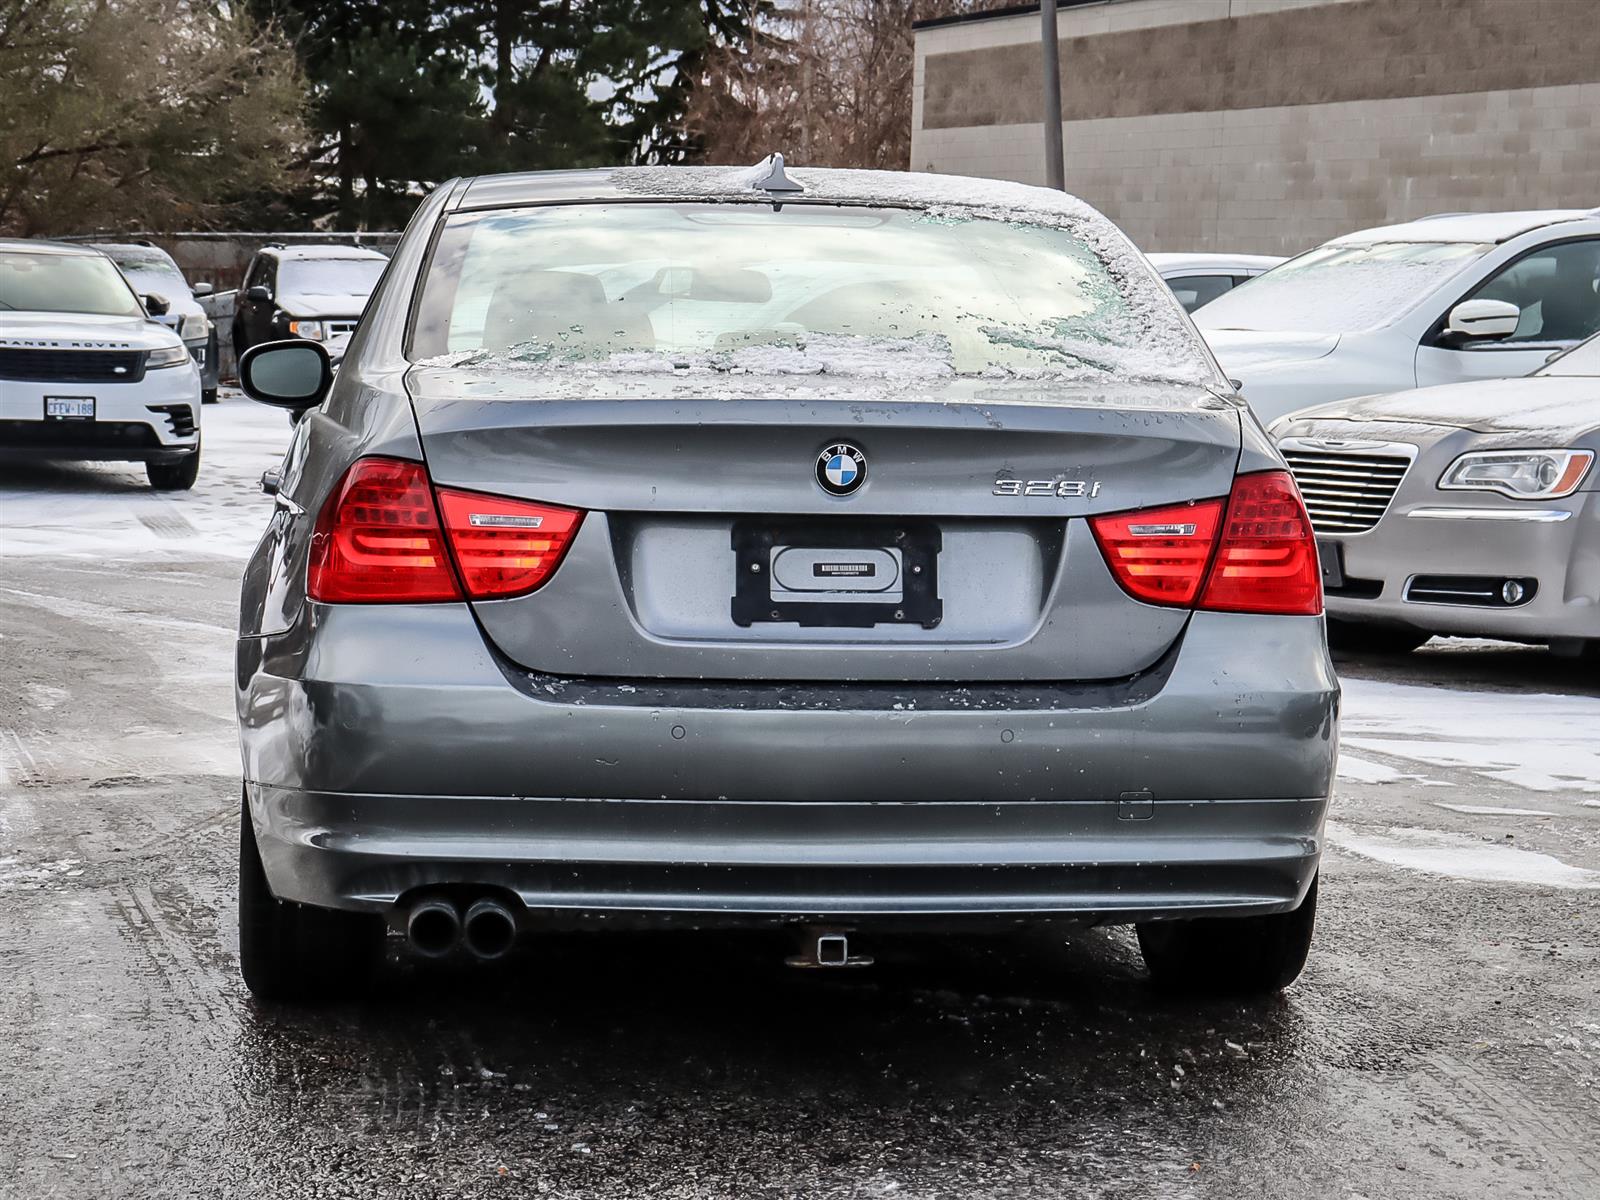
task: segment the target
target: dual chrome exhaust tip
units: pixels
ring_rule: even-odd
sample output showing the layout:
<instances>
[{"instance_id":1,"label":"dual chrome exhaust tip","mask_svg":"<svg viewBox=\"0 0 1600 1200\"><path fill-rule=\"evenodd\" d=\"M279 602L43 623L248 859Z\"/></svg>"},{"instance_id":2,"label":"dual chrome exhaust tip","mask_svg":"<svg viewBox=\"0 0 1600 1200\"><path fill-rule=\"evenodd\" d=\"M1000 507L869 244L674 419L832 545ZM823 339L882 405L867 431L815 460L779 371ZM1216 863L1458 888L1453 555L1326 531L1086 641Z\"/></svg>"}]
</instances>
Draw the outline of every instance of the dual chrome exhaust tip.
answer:
<instances>
[{"instance_id":1,"label":"dual chrome exhaust tip","mask_svg":"<svg viewBox=\"0 0 1600 1200\"><path fill-rule=\"evenodd\" d=\"M478 961L493 961L505 957L514 948L518 932L518 919L513 909L501 900L486 896L474 900L463 909L450 898L435 895L422 898L404 910L404 931L410 948L421 957L441 960L461 949ZM849 931L835 928L803 927L797 931L797 952L784 960L792 967L821 969L871 966L874 960L871 956L854 952Z\"/></svg>"},{"instance_id":2,"label":"dual chrome exhaust tip","mask_svg":"<svg viewBox=\"0 0 1600 1200\"><path fill-rule=\"evenodd\" d=\"M514 948L518 930L517 917L510 907L496 898L484 897L473 901L463 910L450 900L440 897L430 897L417 902L407 912L404 925L407 941L413 951L426 958L443 958L462 948L479 961L490 961L502 958Z\"/></svg>"}]
</instances>

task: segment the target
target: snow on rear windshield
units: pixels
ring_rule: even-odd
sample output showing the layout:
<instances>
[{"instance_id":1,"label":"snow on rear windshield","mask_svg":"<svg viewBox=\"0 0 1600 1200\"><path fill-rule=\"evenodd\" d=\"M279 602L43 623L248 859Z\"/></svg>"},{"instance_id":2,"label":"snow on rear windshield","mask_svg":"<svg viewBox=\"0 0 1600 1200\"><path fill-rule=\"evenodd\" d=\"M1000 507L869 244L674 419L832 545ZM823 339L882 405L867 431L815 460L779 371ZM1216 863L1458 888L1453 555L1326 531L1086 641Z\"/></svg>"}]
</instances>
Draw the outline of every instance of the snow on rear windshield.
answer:
<instances>
[{"instance_id":1,"label":"snow on rear windshield","mask_svg":"<svg viewBox=\"0 0 1600 1200\"><path fill-rule=\"evenodd\" d=\"M1132 377L1207 384L1215 381L1208 359L1169 297L1157 305L1137 301L1091 248L1067 228L884 208L791 204L776 213L766 204L633 203L490 211L451 218L436 248L420 304L412 351L417 360L449 355L450 366L522 365L636 372L704 368L739 372L917 378L960 375Z\"/></svg>"},{"instance_id":2,"label":"snow on rear windshield","mask_svg":"<svg viewBox=\"0 0 1600 1200\"><path fill-rule=\"evenodd\" d=\"M1485 244L1392 242L1357 245L1326 245L1298 257L1220 296L1193 315L1202 330L1243 330L1269 332L1350 333L1377 328L1402 315L1431 290L1491 249Z\"/></svg>"}]
</instances>

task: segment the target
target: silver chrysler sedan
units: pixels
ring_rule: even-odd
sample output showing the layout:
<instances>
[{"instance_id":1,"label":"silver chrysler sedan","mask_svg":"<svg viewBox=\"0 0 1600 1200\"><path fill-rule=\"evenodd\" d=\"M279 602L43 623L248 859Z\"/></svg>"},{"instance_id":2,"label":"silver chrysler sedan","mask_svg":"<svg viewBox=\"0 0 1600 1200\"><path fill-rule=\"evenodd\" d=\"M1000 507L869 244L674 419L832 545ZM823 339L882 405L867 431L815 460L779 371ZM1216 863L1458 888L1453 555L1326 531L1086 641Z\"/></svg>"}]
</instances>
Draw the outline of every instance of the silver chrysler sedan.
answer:
<instances>
[{"instance_id":1,"label":"silver chrysler sedan","mask_svg":"<svg viewBox=\"0 0 1600 1200\"><path fill-rule=\"evenodd\" d=\"M1271 429L1300 484L1319 538L1331 636L1336 647L1406 653L1436 635L1484 636L1547 644L1559 652L1600 656L1600 470L1600 335L1596 335L1525 378L1457 384L1343 401L1307 409L1277 421Z\"/></svg>"},{"instance_id":2,"label":"silver chrysler sedan","mask_svg":"<svg viewBox=\"0 0 1600 1200\"><path fill-rule=\"evenodd\" d=\"M332 382L323 347L301 340L253 347L240 366L248 394L301 415L282 467L262 480L277 508L244 576L236 681L244 768L240 907L242 973L259 996L309 1001L348 993L370 974L392 929L422 956L498 957L539 931L628 924L765 925L793 936L806 966L864 963L874 937L900 928L1133 923L1157 984L1262 993L1291 983L1307 958L1336 745L1339 690L1327 651L1314 537L1286 465L1146 261L1106 218L1069 196L1019 185L899 173L785 169L776 155L752 169L648 168L489 177L445 183L417 211Z\"/></svg>"}]
</instances>

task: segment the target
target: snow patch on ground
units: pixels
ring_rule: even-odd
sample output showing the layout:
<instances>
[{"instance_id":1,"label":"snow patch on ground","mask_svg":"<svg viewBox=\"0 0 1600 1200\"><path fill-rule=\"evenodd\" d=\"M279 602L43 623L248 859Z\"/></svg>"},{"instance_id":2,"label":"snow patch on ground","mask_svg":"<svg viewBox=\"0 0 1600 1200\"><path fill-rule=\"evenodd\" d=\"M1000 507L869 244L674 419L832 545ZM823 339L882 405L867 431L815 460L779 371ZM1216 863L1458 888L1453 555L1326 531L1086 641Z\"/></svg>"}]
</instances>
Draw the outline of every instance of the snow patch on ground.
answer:
<instances>
[{"instance_id":1,"label":"snow patch on ground","mask_svg":"<svg viewBox=\"0 0 1600 1200\"><path fill-rule=\"evenodd\" d=\"M1337 774L1340 779L1361 783L1386 784L1413 778L1385 764L1358 758L1342 753L1337 762Z\"/></svg>"},{"instance_id":2,"label":"snow patch on ground","mask_svg":"<svg viewBox=\"0 0 1600 1200\"><path fill-rule=\"evenodd\" d=\"M1351 677L1344 677L1343 746L1435 767L1463 768L1482 777L1540 792L1580 791L1600 794L1600 698L1535 694L1509 697L1491 692L1464 692Z\"/></svg>"},{"instance_id":3,"label":"snow patch on ground","mask_svg":"<svg viewBox=\"0 0 1600 1200\"><path fill-rule=\"evenodd\" d=\"M72 878L83 874L82 860L70 858L41 863L27 864L14 857L0 858L0 890L37 890L60 878Z\"/></svg>"},{"instance_id":4,"label":"snow patch on ground","mask_svg":"<svg viewBox=\"0 0 1600 1200\"><path fill-rule=\"evenodd\" d=\"M223 403L205 406L202 417L203 455L198 482L192 491L157 493L148 486L142 465L121 463L95 464L65 463L7 469L0 484L0 556L40 556L118 561L201 556L245 558L258 541L272 510L272 501L258 490L260 473L279 464L292 431L284 413L225 392Z\"/></svg>"},{"instance_id":5,"label":"snow patch on ground","mask_svg":"<svg viewBox=\"0 0 1600 1200\"><path fill-rule=\"evenodd\" d=\"M1434 802L1434 807L1469 815L1516 816L1551 817L1557 814L1550 811L1534 809Z\"/></svg>"},{"instance_id":6,"label":"snow patch on ground","mask_svg":"<svg viewBox=\"0 0 1600 1200\"><path fill-rule=\"evenodd\" d=\"M1549 855L1457 834L1434 831L1392 828L1383 833L1359 833L1334 821L1327 824L1328 843L1349 853L1405 869L1479 882L1524 884L1569 889L1600 889L1600 872L1573 867Z\"/></svg>"}]
</instances>

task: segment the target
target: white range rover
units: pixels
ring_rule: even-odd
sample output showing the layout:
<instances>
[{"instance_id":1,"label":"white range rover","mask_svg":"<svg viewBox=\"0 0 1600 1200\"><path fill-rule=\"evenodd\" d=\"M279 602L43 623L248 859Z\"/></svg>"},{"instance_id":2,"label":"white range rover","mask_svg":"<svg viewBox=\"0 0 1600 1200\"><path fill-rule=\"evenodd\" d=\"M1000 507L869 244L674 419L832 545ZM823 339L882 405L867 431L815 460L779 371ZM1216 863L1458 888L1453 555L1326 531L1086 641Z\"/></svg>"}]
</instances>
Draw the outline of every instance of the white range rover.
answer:
<instances>
[{"instance_id":1,"label":"white range rover","mask_svg":"<svg viewBox=\"0 0 1600 1200\"><path fill-rule=\"evenodd\" d=\"M190 489L197 478L201 447L201 381L193 360L176 332L151 318L166 311L162 297L137 296L109 257L94 248L41 241L0 239L0 459L7 461L75 460L144 462L152 487L168 490Z\"/></svg>"}]
</instances>

